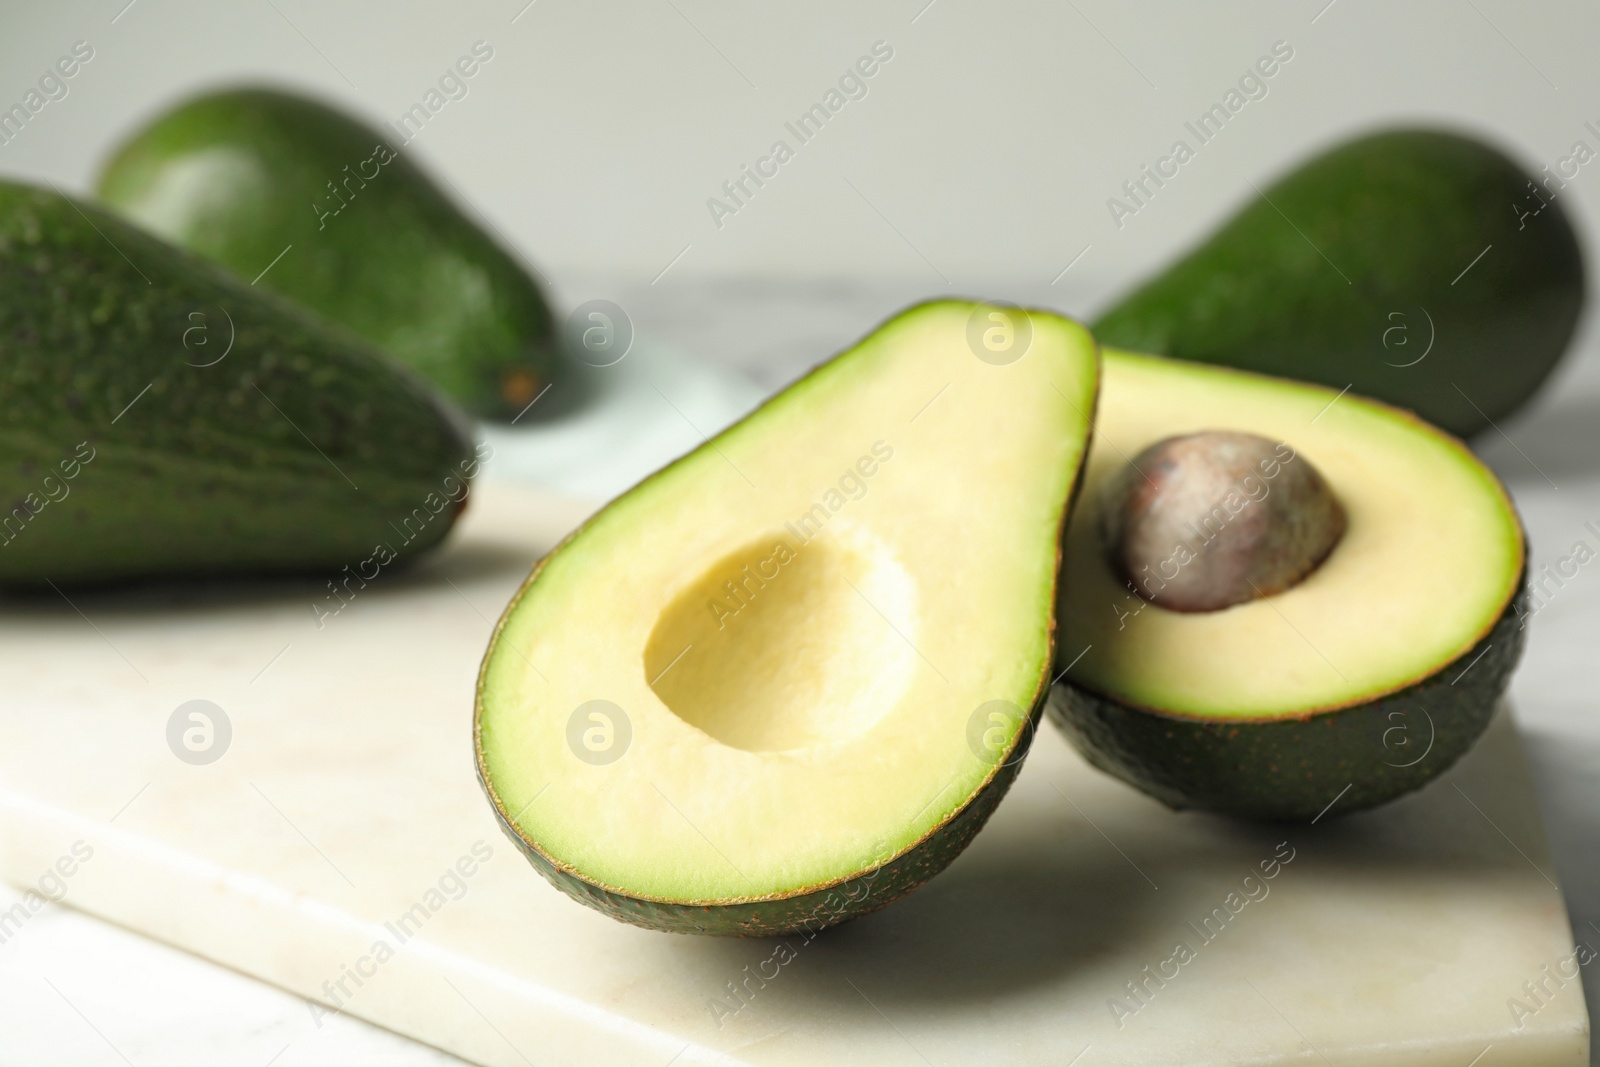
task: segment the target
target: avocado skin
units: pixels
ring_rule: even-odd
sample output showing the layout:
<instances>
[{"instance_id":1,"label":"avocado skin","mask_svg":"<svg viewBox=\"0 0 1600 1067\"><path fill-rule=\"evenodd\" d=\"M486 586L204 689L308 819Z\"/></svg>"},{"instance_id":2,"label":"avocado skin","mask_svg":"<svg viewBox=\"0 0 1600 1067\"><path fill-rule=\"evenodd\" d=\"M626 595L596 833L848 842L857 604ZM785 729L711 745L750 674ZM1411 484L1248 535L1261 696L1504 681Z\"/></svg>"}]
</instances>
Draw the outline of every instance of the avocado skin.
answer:
<instances>
[{"instance_id":1,"label":"avocado skin","mask_svg":"<svg viewBox=\"0 0 1600 1067\"><path fill-rule=\"evenodd\" d=\"M1519 230L1518 211L1540 204L1530 193L1531 176L1504 154L1475 140L1438 131L1396 130L1345 143L1301 166L1251 201L1197 248L1101 315L1091 327L1101 344L1317 382L1404 406L1461 437L1474 433L1520 408L1554 369L1574 333L1584 298L1584 265L1575 235L1560 202L1551 202ZM1413 365L1430 338L1429 316L1436 338L1427 357Z\"/></svg>"},{"instance_id":2,"label":"avocado skin","mask_svg":"<svg viewBox=\"0 0 1600 1067\"><path fill-rule=\"evenodd\" d=\"M515 418L540 391L560 377L563 365L549 307L529 273L447 199L402 150L383 164L377 147L397 150L390 137L319 103L272 90L238 89L200 97L159 118L120 147L101 174L98 192L105 202L169 240L210 258L250 281L289 246L293 247L258 282L304 305L414 367L475 415L502 422Z\"/></svg>"},{"instance_id":3,"label":"avocado skin","mask_svg":"<svg viewBox=\"0 0 1600 1067\"><path fill-rule=\"evenodd\" d=\"M619 893L595 884L552 861L516 831L488 783L479 760L479 780L494 809L499 826L539 873L564 894L619 921L662 932L739 937L770 937L815 932L883 908L916 889L946 868L966 847L986 823L1020 771L1046 702L1041 696L1012 750L970 802L905 852L878 867L842 881L780 898L729 904L702 905L654 901Z\"/></svg>"},{"instance_id":4,"label":"avocado skin","mask_svg":"<svg viewBox=\"0 0 1600 1067\"><path fill-rule=\"evenodd\" d=\"M1302 822L1373 808L1424 786L1459 760L1486 730L1523 650L1527 587L1519 581L1520 591L1490 630L1470 651L1425 679L1376 700L1299 719L1252 721L1182 718L1133 707L1069 682L1058 683L1059 697L1049 704L1048 714L1090 764L1176 809L1197 809L1256 820ZM1424 758L1415 756L1431 726L1434 742Z\"/></svg>"},{"instance_id":5,"label":"avocado skin","mask_svg":"<svg viewBox=\"0 0 1600 1067\"><path fill-rule=\"evenodd\" d=\"M434 513L428 495L449 493L445 479L463 474L474 453L466 419L425 383L351 335L331 329L280 298L252 289L211 263L174 248L100 209L47 190L0 181L0 510L0 586L23 587L93 583L164 575L336 571L371 557L379 542L405 558L443 539L461 506L447 501ZM94 454L69 480L60 467L85 441Z\"/></svg>"}]
</instances>

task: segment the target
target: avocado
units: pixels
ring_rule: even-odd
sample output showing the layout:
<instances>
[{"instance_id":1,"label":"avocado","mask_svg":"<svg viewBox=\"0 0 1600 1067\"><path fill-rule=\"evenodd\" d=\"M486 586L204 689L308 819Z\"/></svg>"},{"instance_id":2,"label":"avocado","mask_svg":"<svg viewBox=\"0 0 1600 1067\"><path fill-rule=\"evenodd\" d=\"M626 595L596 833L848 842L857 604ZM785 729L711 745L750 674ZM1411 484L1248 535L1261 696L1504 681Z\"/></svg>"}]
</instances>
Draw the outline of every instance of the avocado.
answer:
<instances>
[{"instance_id":1,"label":"avocado","mask_svg":"<svg viewBox=\"0 0 1600 1067\"><path fill-rule=\"evenodd\" d=\"M156 119L121 146L106 164L97 187L104 202L160 236L222 264L249 282L277 291L352 331L418 370L474 415L503 422L518 418L563 372L559 343L546 300L527 270L459 210L388 136L315 101L265 89L235 89L201 96ZM547 400L531 417L553 407Z\"/></svg>"},{"instance_id":2,"label":"avocado","mask_svg":"<svg viewBox=\"0 0 1600 1067\"><path fill-rule=\"evenodd\" d=\"M1426 784L1468 751L1490 719L1522 650L1526 550L1519 520L1501 484L1460 442L1403 410L1315 385L1109 349L1103 351L1103 394L1082 496L1065 534L1058 612L1063 679L1048 713L1090 762L1176 808L1195 808L1260 819L1301 821L1373 807ZM1186 468L1168 469L1174 445L1220 434L1272 441L1271 451L1186 500L1180 492ZM1240 559L1287 559L1290 582L1247 598L1215 597L1222 606L1164 605L1159 599L1193 571L1220 570L1212 590L1238 583ZM1143 546L1129 533L1155 525L1166 531L1165 547ZM1213 445L1208 461L1226 467L1234 458Z\"/></svg>"},{"instance_id":3,"label":"avocado","mask_svg":"<svg viewBox=\"0 0 1600 1067\"><path fill-rule=\"evenodd\" d=\"M1309 161L1259 194L1197 248L1102 313L1091 327L1102 344L1321 383L1394 403L1459 436L1472 435L1517 410L1551 373L1571 340L1585 296L1584 265L1572 226L1557 198L1563 182L1552 174L1539 179L1494 148L1468 137L1429 130L1397 130L1351 140Z\"/></svg>"},{"instance_id":4,"label":"avocado","mask_svg":"<svg viewBox=\"0 0 1600 1067\"><path fill-rule=\"evenodd\" d=\"M474 713L478 774L502 827L538 870L563 892L617 919L658 930L723 935L773 935L831 925L886 905L943 870L979 829L1015 777L1050 684L1060 530L1086 448L1099 378L1094 340L1081 326L1048 313L946 300L911 308L774 397L751 415L617 498L539 563L501 617L482 664Z\"/></svg>"},{"instance_id":5,"label":"avocado","mask_svg":"<svg viewBox=\"0 0 1600 1067\"><path fill-rule=\"evenodd\" d=\"M478 466L465 418L425 383L363 342L96 207L51 191L0 181L0 523L0 585L13 587L79 584L165 575L325 571L351 593L385 566L441 541L465 501L466 480ZM337 571L348 565L363 574L354 580Z\"/></svg>"}]
</instances>

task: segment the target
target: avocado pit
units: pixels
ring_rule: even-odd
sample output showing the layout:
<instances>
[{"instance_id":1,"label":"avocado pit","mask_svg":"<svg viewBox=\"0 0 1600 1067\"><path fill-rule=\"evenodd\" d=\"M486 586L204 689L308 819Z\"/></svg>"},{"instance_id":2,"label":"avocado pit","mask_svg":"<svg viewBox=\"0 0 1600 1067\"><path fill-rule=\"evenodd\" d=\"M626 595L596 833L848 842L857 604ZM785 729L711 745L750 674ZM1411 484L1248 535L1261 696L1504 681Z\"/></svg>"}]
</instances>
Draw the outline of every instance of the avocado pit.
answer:
<instances>
[{"instance_id":1,"label":"avocado pit","mask_svg":"<svg viewBox=\"0 0 1600 1067\"><path fill-rule=\"evenodd\" d=\"M1113 568L1142 599L1177 612L1209 612L1281 592L1302 581L1320 565L1338 543L1346 528L1345 511L1315 467L1287 444L1249 433L1211 430L1165 438L1147 448L1107 484L1101 512L1103 541Z\"/></svg>"}]
</instances>

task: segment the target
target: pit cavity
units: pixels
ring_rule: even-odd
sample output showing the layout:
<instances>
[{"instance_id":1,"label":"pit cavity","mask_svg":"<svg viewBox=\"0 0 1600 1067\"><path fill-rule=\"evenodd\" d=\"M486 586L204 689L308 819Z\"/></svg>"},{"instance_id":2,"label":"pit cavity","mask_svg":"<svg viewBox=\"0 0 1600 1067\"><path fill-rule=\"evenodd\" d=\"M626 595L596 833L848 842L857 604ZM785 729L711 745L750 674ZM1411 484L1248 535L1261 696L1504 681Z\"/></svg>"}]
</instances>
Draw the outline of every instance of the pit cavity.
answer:
<instances>
[{"instance_id":1,"label":"pit cavity","mask_svg":"<svg viewBox=\"0 0 1600 1067\"><path fill-rule=\"evenodd\" d=\"M655 693L675 715L721 743L752 752L790 751L844 741L871 728L898 702L915 673L917 627L915 585L891 551L867 533L836 524L803 545L785 531L759 537L717 560L672 599L655 624L644 651L644 675Z\"/></svg>"}]
</instances>

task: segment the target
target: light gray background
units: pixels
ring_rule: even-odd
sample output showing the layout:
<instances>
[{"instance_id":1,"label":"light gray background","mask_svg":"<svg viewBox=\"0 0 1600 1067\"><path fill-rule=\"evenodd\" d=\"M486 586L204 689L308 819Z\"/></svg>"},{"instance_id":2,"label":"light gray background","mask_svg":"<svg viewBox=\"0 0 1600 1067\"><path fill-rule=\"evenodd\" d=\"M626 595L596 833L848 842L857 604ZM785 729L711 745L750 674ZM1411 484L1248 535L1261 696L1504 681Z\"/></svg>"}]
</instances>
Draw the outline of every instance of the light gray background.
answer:
<instances>
[{"instance_id":1,"label":"light gray background","mask_svg":"<svg viewBox=\"0 0 1600 1067\"><path fill-rule=\"evenodd\" d=\"M62 101L49 104L14 142L0 147L0 172L87 190L97 164L121 136L199 87L264 80L318 93L373 121L395 120L477 39L495 50L465 97L442 108L409 149L450 181L551 278L567 304L595 295L628 297L675 263L635 312L646 332L658 323L650 297L707 279L737 290L759 275L832 282L893 292L822 339L838 345L904 299L948 290L1044 301L1080 313L1192 242L1272 175L1328 141L1374 125L1425 121L1473 129L1504 144L1535 166L1564 156L1588 119L1600 122L1600 8L1575 2L1523 5L1501 0L1231 2L1227 4L918 0L895 3L736 4L706 0L562 0L328 5L297 0L234 4L171 0L26 6L11 0L0 33L0 104L19 98L40 71L79 38L97 50ZM1292 45L1296 57L1138 216L1115 228L1105 202L1279 39ZM715 226L705 203L879 39L894 48L894 60L737 215ZM761 335L759 317L735 316L685 332L700 348L810 360L828 349ZM1564 195L1585 234L1600 208L1600 165L1591 165ZM1087 247L1066 278L1050 283Z\"/></svg>"},{"instance_id":2,"label":"light gray background","mask_svg":"<svg viewBox=\"0 0 1600 1067\"><path fill-rule=\"evenodd\" d=\"M642 336L736 369L770 388L840 347L907 301L949 291L1041 303L1081 314L1170 258L1306 152L1370 126L1423 122L1469 129L1503 144L1535 169L1562 156L1600 120L1600 10L1591 4L1470 0L1121 4L1110 0L773 4L675 0L329 5L300 0L231 4L167 0L29 6L10 0L0 10L0 106L10 106L76 40L90 41L96 56L0 155L0 174L85 192L108 149L137 125L200 87L261 80L318 93L375 122L397 119L478 39L495 49L464 98L446 104L409 148L545 273L560 305L606 296L628 308ZM347 1019L317 1031L296 999L59 907L0 949L0 1063L119 1063L111 1043L137 1063L439 1063L447 1058ZM1600 573L1586 567L1540 614L1514 690L1578 935L1600 947L1600 728L1592 667L1600 624ZM1561 556L1600 514L1600 360L1589 321L1565 368L1532 409L1476 442L1509 483L1530 527L1537 565ZM1279 39L1294 47L1294 59L1136 216L1115 227L1105 203ZM745 208L716 227L705 202L784 131L879 39L895 57ZM1561 196L1595 262L1600 163L1587 166Z\"/></svg>"}]
</instances>

